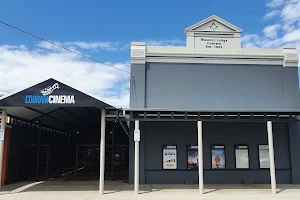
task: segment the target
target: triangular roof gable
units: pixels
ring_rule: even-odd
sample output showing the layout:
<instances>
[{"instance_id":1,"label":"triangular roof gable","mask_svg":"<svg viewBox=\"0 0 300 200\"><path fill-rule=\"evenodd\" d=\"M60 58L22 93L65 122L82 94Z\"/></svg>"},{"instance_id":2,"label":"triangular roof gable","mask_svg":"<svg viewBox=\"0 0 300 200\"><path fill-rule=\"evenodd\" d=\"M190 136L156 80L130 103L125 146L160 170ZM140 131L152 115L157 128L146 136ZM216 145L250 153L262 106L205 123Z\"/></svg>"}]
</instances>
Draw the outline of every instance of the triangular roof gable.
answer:
<instances>
[{"instance_id":1,"label":"triangular roof gable","mask_svg":"<svg viewBox=\"0 0 300 200\"><path fill-rule=\"evenodd\" d=\"M0 100L0 107L96 107L100 108L105 107L114 107L110 105L95 98L73 88L63 83L52 78L47 80L26 89L8 96L7 96Z\"/></svg>"},{"instance_id":2,"label":"triangular roof gable","mask_svg":"<svg viewBox=\"0 0 300 200\"><path fill-rule=\"evenodd\" d=\"M230 23L219 17L215 15L213 15L209 17L189 27L185 29L185 33L190 32L197 32L202 27L206 25L211 29L209 30L200 30L203 31L220 31L220 30L215 28L216 23L218 23L222 26L223 30L233 32L241 33L243 31L240 28ZM211 23L209 26L208 23Z\"/></svg>"}]
</instances>

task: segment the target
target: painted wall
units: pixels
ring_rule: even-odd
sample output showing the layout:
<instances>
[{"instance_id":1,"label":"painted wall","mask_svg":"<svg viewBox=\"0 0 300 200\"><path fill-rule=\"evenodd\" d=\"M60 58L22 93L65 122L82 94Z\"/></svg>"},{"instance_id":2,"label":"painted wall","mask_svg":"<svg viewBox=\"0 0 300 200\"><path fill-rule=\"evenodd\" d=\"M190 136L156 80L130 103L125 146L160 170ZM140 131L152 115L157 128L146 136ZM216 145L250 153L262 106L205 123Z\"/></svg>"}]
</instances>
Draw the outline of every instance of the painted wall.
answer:
<instances>
[{"instance_id":1,"label":"painted wall","mask_svg":"<svg viewBox=\"0 0 300 200\"><path fill-rule=\"evenodd\" d=\"M6 182L6 184L13 183L19 181L20 181L21 176L20 175L21 168L20 170L20 160L22 144L22 141L24 137L24 130L20 127L13 127L11 130L10 143L9 148L10 146L9 155Z\"/></svg>"},{"instance_id":2,"label":"painted wall","mask_svg":"<svg viewBox=\"0 0 300 200\"><path fill-rule=\"evenodd\" d=\"M145 69L146 71L145 65L141 64L132 64L131 66L131 70L133 74L133 76L131 76L130 85L130 107L140 108L144 108L145 106L145 101L146 73Z\"/></svg>"},{"instance_id":3,"label":"painted wall","mask_svg":"<svg viewBox=\"0 0 300 200\"><path fill-rule=\"evenodd\" d=\"M7 127L6 126L5 131L4 144L3 148L3 152L2 167L2 174L1 178L0 183L1 186L5 184L7 181L8 162L9 156L9 150L10 140L11 132L11 128Z\"/></svg>"},{"instance_id":4,"label":"painted wall","mask_svg":"<svg viewBox=\"0 0 300 200\"><path fill-rule=\"evenodd\" d=\"M134 76L131 82L131 87L130 108L159 108L182 109L210 109L214 110L247 109L300 109L300 102L298 78L298 69L286 67L278 66L244 65L228 65L206 64L183 64L161 63L146 63L146 65L132 64L131 69Z\"/></svg>"},{"instance_id":5,"label":"painted wall","mask_svg":"<svg viewBox=\"0 0 300 200\"><path fill-rule=\"evenodd\" d=\"M227 183L233 184L246 183L270 183L270 177L269 170L265 169L259 169L258 144L267 144L267 134L266 123L245 123L203 122L204 162L204 182L220 184ZM197 145L197 126L195 122L140 122L141 132L140 157L140 179L141 183L158 184L173 183L177 184L192 183L197 183L198 179L198 171L187 170L187 154L186 145L191 144ZM291 161L289 151L289 144L288 125L284 123L273 123L276 173L277 183L291 183ZM162 170L162 145L173 144L177 145L178 165L178 170L170 171ZM210 144L224 144L226 157L226 170L222 171L215 171L211 170ZM234 144L249 144L250 169L242 170L236 170L235 165ZM133 184L134 162L134 148L132 134L132 129L130 139L130 177L129 181Z\"/></svg>"}]
</instances>

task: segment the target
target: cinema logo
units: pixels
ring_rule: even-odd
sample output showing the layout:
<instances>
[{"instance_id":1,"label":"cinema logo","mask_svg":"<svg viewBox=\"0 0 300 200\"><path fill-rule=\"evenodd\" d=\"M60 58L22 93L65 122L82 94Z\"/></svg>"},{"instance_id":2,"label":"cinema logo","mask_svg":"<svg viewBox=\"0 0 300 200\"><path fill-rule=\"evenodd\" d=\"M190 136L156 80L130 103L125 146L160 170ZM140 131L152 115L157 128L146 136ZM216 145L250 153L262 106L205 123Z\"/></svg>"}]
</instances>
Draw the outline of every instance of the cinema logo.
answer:
<instances>
[{"instance_id":1,"label":"cinema logo","mask_svg":"<svg viewBox=\"0 0 300 200\"><path fill-rule=\"evenodd\" d=\"M75 96L73 95L52 95L52 94L54 90L59 90L60 88L58 83L56 83L40 91L41 93L41 95L26 95L25 98L25 103L28 104L75 104Z\"/></svg>"}]
</instances>

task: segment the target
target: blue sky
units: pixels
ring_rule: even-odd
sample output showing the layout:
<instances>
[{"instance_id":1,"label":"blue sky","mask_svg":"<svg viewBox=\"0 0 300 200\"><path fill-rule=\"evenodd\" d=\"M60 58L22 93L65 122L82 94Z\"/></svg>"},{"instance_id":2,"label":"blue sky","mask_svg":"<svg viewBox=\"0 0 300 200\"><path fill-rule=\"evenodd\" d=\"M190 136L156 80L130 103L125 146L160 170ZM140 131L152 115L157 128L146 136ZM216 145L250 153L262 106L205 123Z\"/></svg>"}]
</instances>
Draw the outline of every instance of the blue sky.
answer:
<instances>
[{"instance_id":1,"label":"blue sky","mask_svg":"<svg viewBox=\"0 0 300 200\"><path fill-rule=\"evenodd\" d=\"M159 1L155 0L149 1L95 1L64 0L40 1L10 0L1 2L0 11L0 19L6 22L52 41L56 42L108 63L115 64L123 69L130 70L129 65L130 58L129 45L131 41L145 41L150 45L185 45L184 29L214 14L243 29L243 47L252 48L258 47L269 48L277 48L285 44L297 45L300 50L300 0L247 0L175 1ZM106 101L116 105L128 105L128 74L116 71L68 53L0 24L0 70L5 72L0 81L0 93L10 93L29 86L50 77L56 78Z\"/></svg>"}]
</instances>

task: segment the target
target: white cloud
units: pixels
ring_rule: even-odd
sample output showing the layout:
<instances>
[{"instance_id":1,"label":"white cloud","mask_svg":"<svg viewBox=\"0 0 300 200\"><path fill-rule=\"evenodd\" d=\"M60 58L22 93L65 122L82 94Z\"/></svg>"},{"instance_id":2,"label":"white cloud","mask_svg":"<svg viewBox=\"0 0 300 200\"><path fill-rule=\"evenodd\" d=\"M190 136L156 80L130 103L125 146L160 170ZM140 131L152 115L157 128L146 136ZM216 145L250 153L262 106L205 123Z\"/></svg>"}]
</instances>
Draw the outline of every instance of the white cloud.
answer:
<instances>
[{"instance_id":1,"label":"white cloud","mask_svg":"<svg viewBox=\"0 0 300 200\"><path fill-rule=\"evenodd\" d=\"M24 46L12 46L4 45L0 47L0 69L1 73L0 86L1 86L0 93L9 94L31 86L35 84L43 81L49 78L54 78L81 91L115 106L124 106L129 104L129 96L128 92L129 84L128 80L129 74L120 71L98 63L94 63L83 59L71 53L63 51L57 52L39 49L31 50L26 49ZM129 71L129 63L115 63L114 66ZM110 95L112 90L114 90L114 96Z\"/></svg>"},{"instance_id":2,"label":"white cloud","mask_svg":"<svg viewBox=\"0 0 300 200\"><path fill-rule=\"evenodd\" d=\"M295 30L294 30L288 33L283 36L283 41L286 42L291 42L300 40L300 28Z\"/></svg>"},{"instance_id":3,"label":"white cloud","mask_svg":"<svg viewBox=\"0 0 300 200\"><path fill-rule=\"evenodd\" d=\"M242 46L248 48L257 48L255 47L264 48L278 48L282 46L290 45L295 46L295 44L300 44L300 0L268 0L266 3L266 7L268 7L268 11L264 18L269 19L279 14L279 20L277 20L276 24L272 24L268 25L262 30L262 34L249 34L245 35L242 39Z\"/></svg>"},{"instance_id":4,"label":"white cloud","mask_svg":"<svg viewBox=\"0 0 300 200\"><path fill-rule=\"evenodd\" d=\"M276 38L277 36L278 30L279 30L281 26L278 24L273 24L275 25L271 25L264 28L263 31L266 37L271 38Z\"/></svg>"},{"instance_id":5,"label":"white cloud","mask_svg":"<svg viewBox=\"0 0 300 200\"><path fill-rule=\"evenodd\" d=\"M271 7L272 8L280 6L283 4L284 0L267 0L266 8L267 7Z\"/></svg>"},{"instance_id":6,"label":"white cloud","mask_svg":"<svg viewBox=\"0 0 300 200\"><path fill-rule=\"evenodd\" d=\"M256 34L249 34L245 35L241 38L242 46L245 48L257 48L259 43L260 43L260 37Z\"/></svg>"},{"instance_id":7,"label":"white cloud","mask_svg":"<svg viewBox=\"0 0 300 200\"><path fill-rule=\"evenodd\" d=\"M271 11L264 16L265 19L270 19L279 14L281 12L278 10L273 10Z\"/></svg>"},{"instance_id":8,"label":"white cloud","mask_svg":"<svg viewBox=\"0 0 300 200\"><path fill-rule=\"evenodd\" d=\"M126 73L109 67L99 63L95 63L80 57L79 56L47 42L43 41L37 43L34 49L29 50L23 45L16 46L10 45L0 45L0 69L1 73L0 86L0 93L9 94L26 88L50 78L56 79L81 91L106 102L114 106L121 107L129 107L129 79L130 75ZM60 45L79 52L90 50L116 51L129 50L130 46L130 42L103 42L99 41L93 42L76 41L72 42L60 42L54 41L53 43ZM155 45L174 46L186 44L180 40L149 40L143 40L149 45ZM107 63L119 68L130 71L129 63Z\"/></svg>"},{"instance_id":9,"label":"white cloud","mask_svg":"<svg viewBox=\"0 0 300 200\"><path fill-rule=\"evenodd\" d=\"M147 39L143 41L146 42L146 45L151 46L184 46L185 44L185 42L181 40L176 39L170 40L155 40Z\"/></svg>"},{"instance_id":10,"label":"white cloud","mask_svg":"<svg viewBox=\"0 0 300 200\"><path fill-rule=\"evenodd\" d=\"M278 38L274 39L267 39L261 40L259 47L260 46L264 48L276 48L280 47L282 43L282 39L281 38Z\"/></svg>"},{"instance_id":11,"label":"white cloud","mask_svg":"<svg viewBox=\"0 0 300 200\"><path fill-rule=\"evenodd\" d=\"M67 42L63 43L64 45L69 46L79 47L81 49L98 50L115 51L117 51L121 49L122 48L122 44L115 42L91 42L77 41L75 42Z\"/></svg>"},{"instance_id":12,"label":"white cloud","mask_svg":"<svg viewBox=\"0 0 300 200\"><path fill-rule=\"evenodd\" d=\"M300 21L300 1L298 0L288 0L286 4L283 8L281 12L281 17L285 24L291 24L295 22Z\"/></svg>"},{"instance_id":13,"label":"white cloud","mask_svg":"<svg viewBox=\"0 0 300 200\"><path fill-rule=\"evenodd\" d=\"M59 47L48 42L44 41L37 43L37 46L41 48L51 50L59 51L63 50ZM63 45L59 42L56 41L52 42L59 45Z\"/></svg>"},{"instance_id":14,"label":"white cloud","mask_svg":"<svg viewBox=\"0 0 300 200\"><path fill-rule=\"evenodd\" d=\"M100 50L107 51L117 51L126 50L126 48L129 49L129 47L126 43L116 42L103 42L99 41L95 42L89 42L81 41L67 42L61 43L56 41L52 42L59 45L74 50L93 50L102 51ZM45 41L42 41L37 44L39 47L50 50L60 51L62 50L61 48L49 43Z\"/></svg>"},{"instance_id":15,"label":"white cloud","mask_svg":"<svg viewBox=\"0 0 300 200\"><path fill-rule=\"evenodd\" d=\"M254 39L258 38L258 35L256 34L249 34L244 36L241 38L242 43L243 42L247 42Z\"/></svg>"},{"instance_id":16,"label":"white cloud","mask_svg":"<svg viewBox=\"0 0 300 200\"><path fill-rule=\"evenodd\" d=\"M52 42L57 44L73 50L79 51L82 50L105 51L120 51L129 50L130 48L130 43L129 41L123 42L108 42L96 41L92 42L80 41L74 41L72 42L62 42L64 43L56 42ZM144 40L140 40L150 46L184 46L186 42L176 39L170 40L164 39L166 40L159 40L148 39ZM56 51L61 51L62 49L56 46L44 41L37 43L37 47L38 46L45 49Z\"/></svg>"},{"instance_id":17,"label":"white cloud","mask_svg":"<svg viewBox=\"0 0 300 200\"><path fill-rule=\"evenodd\" d=\"M282 30L284 30L286 32L290 32L294 30L295 28L295 26L291 24L285 24L282 26Z\"/></svg>"}]
</instances>

